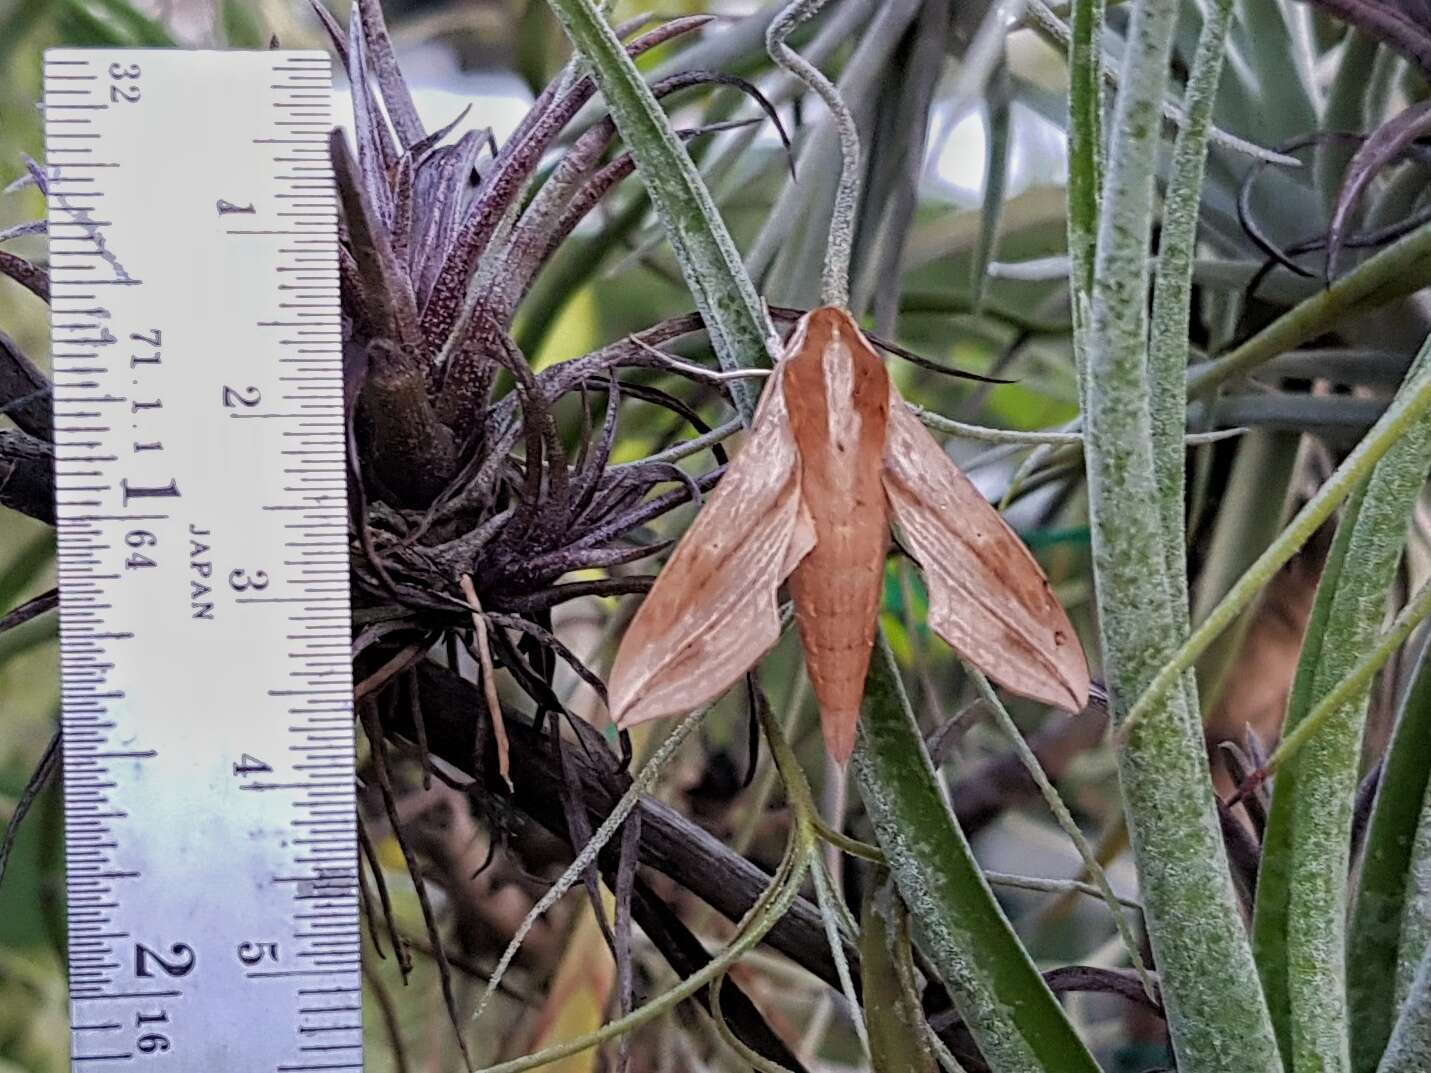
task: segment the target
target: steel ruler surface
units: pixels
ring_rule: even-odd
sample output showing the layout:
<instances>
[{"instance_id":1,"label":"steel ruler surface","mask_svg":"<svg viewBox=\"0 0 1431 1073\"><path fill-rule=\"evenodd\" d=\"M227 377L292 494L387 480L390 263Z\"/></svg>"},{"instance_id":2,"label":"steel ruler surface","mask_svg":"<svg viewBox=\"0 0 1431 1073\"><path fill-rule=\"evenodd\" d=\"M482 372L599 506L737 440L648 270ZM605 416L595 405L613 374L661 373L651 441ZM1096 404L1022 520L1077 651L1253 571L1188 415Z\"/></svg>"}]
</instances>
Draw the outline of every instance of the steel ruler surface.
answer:
<instances>
[{"instance_id":1,"label":"steel ruler surface","mask_svg":"<svg viewBox=\"0 0 1431 1073\"><path fill-rule=\"evenodd\" d=\"M66 845L74 1069L86 1073L127 1068L212 1073L361 1069L362 1063L343 401L335 196L325 143L330 124L330 61L323 53L53 50L44 59L57 473Z\"/></svg>"}]
</instances>

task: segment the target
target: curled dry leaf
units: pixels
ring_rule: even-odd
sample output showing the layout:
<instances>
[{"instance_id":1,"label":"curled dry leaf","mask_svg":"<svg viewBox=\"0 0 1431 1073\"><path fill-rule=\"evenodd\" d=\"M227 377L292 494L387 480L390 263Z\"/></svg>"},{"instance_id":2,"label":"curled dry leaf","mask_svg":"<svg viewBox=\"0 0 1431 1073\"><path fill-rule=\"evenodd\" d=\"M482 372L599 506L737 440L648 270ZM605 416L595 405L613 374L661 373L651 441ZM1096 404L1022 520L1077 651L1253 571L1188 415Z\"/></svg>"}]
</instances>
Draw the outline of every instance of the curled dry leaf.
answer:
<instances>
[{"instance_id":1,"label":"curled dry leaf","mask_svg":"<svg viewBox=\"0 0 1431 1073\"><path fill-rule=\"evenodd\" d=\"M1336 277L1338 260L1345 245L1353 218L1369 186L1387 167L1396 162L1420 139L1431 131L1431 101L1422 101L1409 106L1369 134L1348 165L1344 182L1338 196L1327 237L1326 277L1330 280Z\"/></svg>"},{"instance_id":2,"label":"curled dry leaf","mask_svg":"<svg viewBox=\"0 0 1431 1073\"><path fill-rule=\"evenodd\" d=\"M1308 0L1311 4L1355 26L1393 48L1431 74L1431 3L1426 0Z\"/></svg>"},{"instance_id":3,"label":"curled dry leaf","mask_svg":"<svg viewBox=\"0 0 1431 1073\"><path fill-rule=\"evenodd\" d=\"M1072 626L1031 553L928 433L892 384L881 360L847 312L826 306L801 319L761 400L747 442L672 555L622 640L609 683L611 711L620 726L694 709L720 695L775 643L780 633L777 590L787 578L829 752L843 764L851 754L876 625L890 522L923 569L931 596L929 626L967 660L1008 690L1074 712L1086 705L1090 685L1086 663Z\"/></svg>"}]
</instances>

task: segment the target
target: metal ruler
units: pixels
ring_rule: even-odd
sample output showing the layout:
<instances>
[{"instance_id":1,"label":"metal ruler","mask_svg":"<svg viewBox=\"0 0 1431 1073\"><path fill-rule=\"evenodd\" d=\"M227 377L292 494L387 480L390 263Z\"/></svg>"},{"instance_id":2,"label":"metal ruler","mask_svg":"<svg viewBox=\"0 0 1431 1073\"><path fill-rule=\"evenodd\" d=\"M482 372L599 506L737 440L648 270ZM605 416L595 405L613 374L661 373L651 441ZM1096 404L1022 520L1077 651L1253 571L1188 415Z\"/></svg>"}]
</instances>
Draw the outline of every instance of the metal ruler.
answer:
<instances>
[{"instance_id":1,"label":"metal ruler","mask_svg":"<svg viewBox=\"0 0 1431 1073\"><path fill-rule=\"evenodd\" d=\"M56 50L45 56L45 111L51 267L69 947L74 1069L86 1073L128 1068L208 1073L362 1069L344 428L335 195L327 152L331 75L324 53Z\"/></svg>"}]
</instances>

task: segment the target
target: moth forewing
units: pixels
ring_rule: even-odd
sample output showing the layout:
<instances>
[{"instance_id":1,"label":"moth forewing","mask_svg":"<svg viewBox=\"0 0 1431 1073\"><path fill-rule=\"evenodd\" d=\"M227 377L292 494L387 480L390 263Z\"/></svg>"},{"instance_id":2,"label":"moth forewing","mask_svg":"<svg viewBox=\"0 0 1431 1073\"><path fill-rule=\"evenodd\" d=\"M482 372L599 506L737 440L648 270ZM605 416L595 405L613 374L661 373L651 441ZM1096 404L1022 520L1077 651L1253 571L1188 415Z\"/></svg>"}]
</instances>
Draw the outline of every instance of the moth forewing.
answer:
<instances>
[{"instance_id":1,"label":"moth forewing","mask_svg":"<svg viewBox=\"0 0 1431 1073\"><path fill-rule=\"evenodd\" d=\"M778 640L780 628L776 592L810 539L800 526L800 473L779 376L770 377L747 438L709 499L678 545L624 635L608 683L610 710L619 726L692 710L717 698Z\"/></svg>"},{"instance_id":2,"label":"moth forewing","mask_svg":"<svg viewBox=\"0 0 1431 1073\"><path fill-rule=\"evenodd\" d=\"M891 518L924 571L930 595L929 625L963 657L1009 691L1075 712L1087 703L1089 674L1075 633L1031 553L929 434L892 385L882 362L847 312L827 306L802 318L763 394L748 439L666 565L622 640L609 683L611 711L619 726L691 710L722 694L779 639L778 588L787 576L828 748L841 764L851 756L877 621Z\"/></svg>"},{"instance_id":3,"label":"moth forewing","mask_svg":"<svg viewBox=\"0 0 1431 1073\"><path fill-rule=\"evenodd\" d=\"M1087 665L1076 634L1034 556L947 455L892 386L888 438L884 455L884 489L905 545L921 565L929 593L928 625L966 660L1007 690L1074 713L1087 705L1089 682Z\"/></svg>"},{"instance_id":4,"label":"moth forewing","mask_svg":"<svg viewBox=\"0 0 1431 1073\"><path fill-rule=\"evenodd\" d=\"M890 388L886 369L848 314L828 307L810 313L780 369L801 473L801 498L813 526L814 545L789 578L810 679L819 704L825 738L831 755L843 765L851 755L878 615L888 537L888 513L881 480Z\"/></svg>"}]
</instances>

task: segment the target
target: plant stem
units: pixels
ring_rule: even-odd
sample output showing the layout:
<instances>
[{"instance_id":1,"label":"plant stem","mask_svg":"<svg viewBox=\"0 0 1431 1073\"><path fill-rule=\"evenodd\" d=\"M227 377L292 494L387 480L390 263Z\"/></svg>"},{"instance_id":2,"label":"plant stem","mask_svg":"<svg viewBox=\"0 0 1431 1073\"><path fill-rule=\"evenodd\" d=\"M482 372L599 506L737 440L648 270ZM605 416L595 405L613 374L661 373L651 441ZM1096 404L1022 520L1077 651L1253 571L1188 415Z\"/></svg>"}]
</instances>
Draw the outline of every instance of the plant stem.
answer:
<instances>
[{"instance_id":1,"label":"plant stem","mask_svg":"<svg viewBox=\"0 0 1431 1073\"><path fill-rule=\"evenodd\" d=\"M1388 629L1377 638L1374 644L1316 705L1280 743L1264 766L1265 774L1271 775L1294 758L1340 708L1352 701L1364 699L1374 677L1431 611L1431 581L1421 587Z\"/></svg>"},{"instance_id":2,"label":"plant stem","mask_svg":"<svg viewBox=\"0 0 1431 1073\"><path fill-rule=\"evenodd\" d=\"M473 1017L474 1022L481 1017L528 934L542 915L574 886L633 811L639 806L641 797L649 789L688 736L700 723L706 711L702 709L686 717L667 738L647 762L607 817L580 851L563 874L531 908L507 946L493 971Z\"/></svg>"},{"instance_id":3,"label":"plant stem","mask_svg":"<svg viewBox=\"0 0 1431 1073\"><path fill-rule=\"evenodd\" d=\"M723 977L744 954L755 948L799 896L799 888L814 845L814 837L808 826L796 824L785 857L770 886L742 921L735 939L703 968L633 1012L609 1022L597 1031L535 1053L485 1068L477 1073L521 1073L584 1051L616 1038L674 1009L681 1002Z\"/></svg>"},{"instance_id":4,"label":"plant stem","mask_svg":"<svg viewBox=\"0 0 1431 1073\"><path fill-rule=\"evenodd\" d=\"M1103 0L1074 0L1068 64L1070 73L1069 178L1067 182L1069 273L1074 331L1074 355L1081 371L1086 365L1084 347L1086 340L1086 315L1091 306L1097 232L1103 175L1102 102L1100 69L1103 20Z\"/></svg>"},{"instance_id":5,"label":"plant stem","mask_svg":"<svg viewBox=\"0 0 1431 1073\"><path fill-rule=\"evenodd\" d=\"M1196 249L1198 218L1213 108L1222 71L1226 37L1232 16L1233 0L1214 0L1207 11L1185 94L1186 117L1176 139L1171 174L1166 193L1153 298L1148 363L1148 373L1155 476L1159 490L1164 532L1164 550L1175 609L1187 614L1184 434L1188 419L1186 391L1194 256Z\"/></svg>"},{"instance_id":6,"label":"plant stem","mask_svg":"<svg viewBox=\"0 0 1431 1073\"><path fill-rule=\"evenodd\" d=\"M1110 910L1119 936L1122 940L1131 963L1149 1000L1157 1001L1155 989L1141 955L1140 946L1127 915L1113 890L1092 846L1087 841L1037 757L985 675L972 665L965 664L965 670L974 683L979 694L994 713L996 720L1031 778L1035 783L1059 826L1074 844L1086 873L1093 881L1096 890Z\"/></svg>"},{"instance_id":7,"label":"plant stem","mask_svg":"<svg viewBox=\"0 0 1431 1073\"><path fill-rule=\"evenodd\" d=\"M786 40L795 28L816 14L829 0L791 0L770 25L766 36L767 48L772 58L812 89L823 101L833 117L841 145L841 167L834 201L822 280L822 304L848 308L850 294L850 263L863 176L858 126L836 87L819 70L787 45Z\"/></svg>"},{"instance_id":8,"label":"plant stem","mask_svg":"<svg viewBox=\"0 0 1431 1073\"><path fill-rule=\"evenodd\" d=\"M1431 224L1424 225L1371 257L1321 291L1294 306L1252 338L1218 358L1197 368L1190 377L1189 392L1198 396L1233 378L1239 376L1319 335L1351 314L1384 304L1417 291L1431 281Z\"/></svg>"},{"instance_id":9,"label":"plant stem","mask_svg":"<svg viewBox=\"0 0 1431 1073\"><path fill-rule=\"evenodd\" d=\"M813 860L811 871L827 940L840 982L841 992L849 1006L855 1029L864 1056L868 1057L870 1053L870 1042L859 995L856 991L838 925L837 910L838 900L822 860Z\"/></svg>"},{"instance_id":10,"label":"plant stem","mask_svg":"<svg viewBox=\"0 0 1431 1073\"><path fill-rule=\"evenodd\" d=\"M865 897L861 921L861 960L865 999L864 1010L872 1068L884 1073L932 1073L934 1061L921 1028L925 1019L915 996L903 987L895 950L908 939L892 918L896 916L899 894L890 889L888 874L881 869L875 872Z\"/></svg>"},{"instance_id":11,"label":"plant stem","mask_svg":"<svg viewBox=\"0 0 1431 1073\"><path fill-rule=\"evenodd\" d=\"M1378 636L1406 538L1409 517L1431 465L1431 415L1412 423L1377 463L1356 503L1339 526L1336 553L1318 588L1316 630L1308 629L1283 728L1284 743L1273 760L1284 767L1275 787L1264 843L1254 927L1258 955L1279 1020L1285 1000L1284 1034L1293 1068L1340 1073L1351 1070L1349 999L1346 984L1347 875L1366 706L1366 687L1376 670L1410 632L1416 618L1431 610L1431 592L1422 591L1386 635ZM1413 367L1398 402L1431 377L1431 347L1427 345Z\"/></svg>"}]
</instances>

